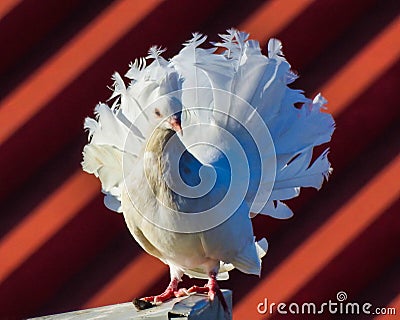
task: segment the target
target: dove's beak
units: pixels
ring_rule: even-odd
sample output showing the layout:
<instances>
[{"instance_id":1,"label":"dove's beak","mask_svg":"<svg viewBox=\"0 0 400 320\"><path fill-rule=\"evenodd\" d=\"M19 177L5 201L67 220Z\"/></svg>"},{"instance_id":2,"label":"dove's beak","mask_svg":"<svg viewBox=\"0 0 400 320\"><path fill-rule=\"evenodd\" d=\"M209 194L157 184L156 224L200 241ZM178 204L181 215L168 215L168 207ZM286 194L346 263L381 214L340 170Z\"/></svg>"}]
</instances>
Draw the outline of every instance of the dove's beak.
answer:
<instances>
[{"instance_id":1,"label":"dove's beak","mask_svg":"<svg viewBox=\"0 0 400 320\"><path fill-rule=\"evenodd\" d=\"M181 120L179 116L177 115L172 115L169 120L169 122L173 130L182 135L183 135L181 124Z\"/></svg>"}]
</instances>

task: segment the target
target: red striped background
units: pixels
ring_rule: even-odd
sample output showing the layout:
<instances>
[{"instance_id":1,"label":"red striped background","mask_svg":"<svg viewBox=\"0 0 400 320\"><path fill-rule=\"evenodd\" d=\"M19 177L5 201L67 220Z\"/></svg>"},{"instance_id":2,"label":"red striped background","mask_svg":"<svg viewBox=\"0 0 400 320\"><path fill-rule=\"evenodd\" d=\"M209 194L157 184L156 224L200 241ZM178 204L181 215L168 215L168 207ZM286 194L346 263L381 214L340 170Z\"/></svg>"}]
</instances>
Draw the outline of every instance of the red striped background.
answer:
<instances>
[{"instance_id":1,"label":"red striped background","mask_svg":"<svg viewBox=\"0 0 400 320\"><path fill-rule=\"evenodd\" d=\"M278 318L256 313L257 304L267 298L272 302L323 302L335 298L338 291L346 291L349 301L369 302L376 306L395 306L400 314L400 155L400 59L400 6L397 0L250 0L244 1L208 0L119 0L56 1L48 0L1 0L0 5L0 41L2 45L0 69L0 319L15 319L128 301L133 297L152 294L162 290L168 284L168 269L160 262L144 253L130 237L122 218L104 208L98 180L80 171L81 150L87 139L82 129L84 116L91 115L96 102L109 98L110 75L115 71L125 72L130 61L145 54L152 44L164 45L170 58L195 30L210 35L210 40L216 40L217 34L233 26L248 32L265 46L267 39L273 36L282 40L286 56L301 77L295 84L295 88L303 88L309 97L322 90L337 123L330 154L335 173L320 192L304 190L300 198L288 202L296 213L292 220L279 221L259 216L254 220L257 237L268 236L271 251L266 255L261 279L232 271L231 279L221 285L234 291L234 319ZM188 286L198 281L185 279ZM342 319L332 315L329 319Z\"/></svg>"}]
</instances>

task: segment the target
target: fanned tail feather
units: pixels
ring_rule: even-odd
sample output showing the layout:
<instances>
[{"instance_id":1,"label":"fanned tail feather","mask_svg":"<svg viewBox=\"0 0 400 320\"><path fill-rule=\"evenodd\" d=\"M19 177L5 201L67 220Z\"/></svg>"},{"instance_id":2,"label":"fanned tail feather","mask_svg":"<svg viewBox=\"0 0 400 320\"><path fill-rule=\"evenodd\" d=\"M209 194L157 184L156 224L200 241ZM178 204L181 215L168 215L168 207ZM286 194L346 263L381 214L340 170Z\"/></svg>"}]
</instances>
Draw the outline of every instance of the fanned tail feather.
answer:
<instances>
[{"instance_id":1,"label":"fanned tail feather","mask_svg":"<svg viewBox=\"0 0 400 320\"><path fill-rule=\"evenodd\" d=\"M311 164L312 149L316 146L329 142L334 129L334 122L331 115L320 110L325 108L326 101L319 93L313 101L304 96L303 91L291 89L287 85L295 81L298 76L291 69L283 54L281 41L272 38L268 44L268 57L263 56L257 41L248 40L248 35L229 28L226 34L220 36L223 41L213 44L225 50L220 54L214 54L213 50L207 51L198 47L205 39L197 36L189 42L183 51L171 61L180 62L174 65L186 82L198 85L199 74L201 74L202 85L210 88L213 93L213 98L209 108L211 113L217 105L219 113L212 116L216 124L232 133L237 129L231 119L232 115L247 126L253 128L255 135L259 134L256 120L259 115L268 127L274 144L276 155L276 178L270 199L267 203L255 195L262 193L256 186L268 185L269 181L261 181L253 185L250 181L250 191L249 204L253 212L266 213L279 218L288 218L293 214L288 207L280 201L298 196L301 187L313 187L319 189L331 170L326 151ZM185 49L191 45L191 56L196 59L185 59ZM210 123L208 116L204 115L197 123ZM197 74L187 73L188 69L197 70ZM261 158L268 158L270 154L260 154ZM253 109L246 107L247 102Z\"/></svg>"},{"instance_id":2,"label":"fanned tail feather","mask_svg":"<svg viewBox=\"0 0 400 320\"><path fill-rule=\"evenodd\" d=\"M122 162L125 161L125 165L132 167L136 158L132 155L124 155L124 152L115 147L110 145L102 145L90 144L85 146L83 153L83 159L82 166L83 170L98 177L101 182L102 190L106 195L104 202L107 208L120 213L120 196L123 183L123 175Z\"/></svg>"}]
</instances>

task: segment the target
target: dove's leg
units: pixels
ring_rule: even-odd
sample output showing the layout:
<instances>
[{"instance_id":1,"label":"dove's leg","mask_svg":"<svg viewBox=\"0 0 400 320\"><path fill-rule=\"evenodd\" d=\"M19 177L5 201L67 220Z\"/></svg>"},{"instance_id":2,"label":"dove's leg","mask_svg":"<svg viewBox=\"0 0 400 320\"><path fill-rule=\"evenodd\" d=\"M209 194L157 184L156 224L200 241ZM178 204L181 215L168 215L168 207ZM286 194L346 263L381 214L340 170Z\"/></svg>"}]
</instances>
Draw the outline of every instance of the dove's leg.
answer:
<instances>
[{"instance_id":1,"label":"dove's leg","mask_svg":"<svg viewBox=\"0 0 400 320\"><path fill-rule=\"evenodd\" d=\"M171 280L168 286L163 293L159 294L160 295L144 297L143 300L156 303L159 302L163 302L175 297L181 297L189 294L187 292L185 289L178 289L178 284L181 280L182 275L183 277L183 272L180 270L170 265L170 272Z\"/></svg>"},{"instance_id":2,"label":"dove's leg","mask_svg":"<svg viewBox=\"0 0 400 320\"><path fill-rule=\"evenodd\" d=\"M194 286L188 289L189 294L190 293L207 293L210 300L213 301L215 298L216 295L219 298L220 302L223 307L225 311L228 311L228 306L224 297L221 290L220 289L216 279L217 273L218 272L212 271L210 272L209 273L209 279L207 284L203 287Z\"/></svg>"}]
</instances>

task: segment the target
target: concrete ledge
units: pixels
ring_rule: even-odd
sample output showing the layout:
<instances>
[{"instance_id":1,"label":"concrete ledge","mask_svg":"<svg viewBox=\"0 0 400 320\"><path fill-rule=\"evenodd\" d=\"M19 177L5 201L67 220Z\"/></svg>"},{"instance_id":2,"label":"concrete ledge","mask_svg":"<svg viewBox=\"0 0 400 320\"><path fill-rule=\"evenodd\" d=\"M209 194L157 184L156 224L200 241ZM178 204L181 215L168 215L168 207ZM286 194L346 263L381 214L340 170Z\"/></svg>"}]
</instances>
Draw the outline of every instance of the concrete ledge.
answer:
<instances>
[{"instance_id":1,"label":"concrete ledge","mask_svg":"<svg viewBox=\"0 0 400 320\"><path fill-rule=\"evenodd\" d=\"M207 295L196 294L181 298L177 298L155 307L147 310L137 311L132 302L113 305L90 309L82 310L59 314L33 318L31 319L40 320L69 320L104 319L116 320L139 319L164 320L176 319L183 320L199 320L203 319L222 320L232 319L232 292L229 290L222 290L224 296L229 308L229 317L224 311L217 297L213 302L209 301Z\"/></svg>"}]
</instances>

